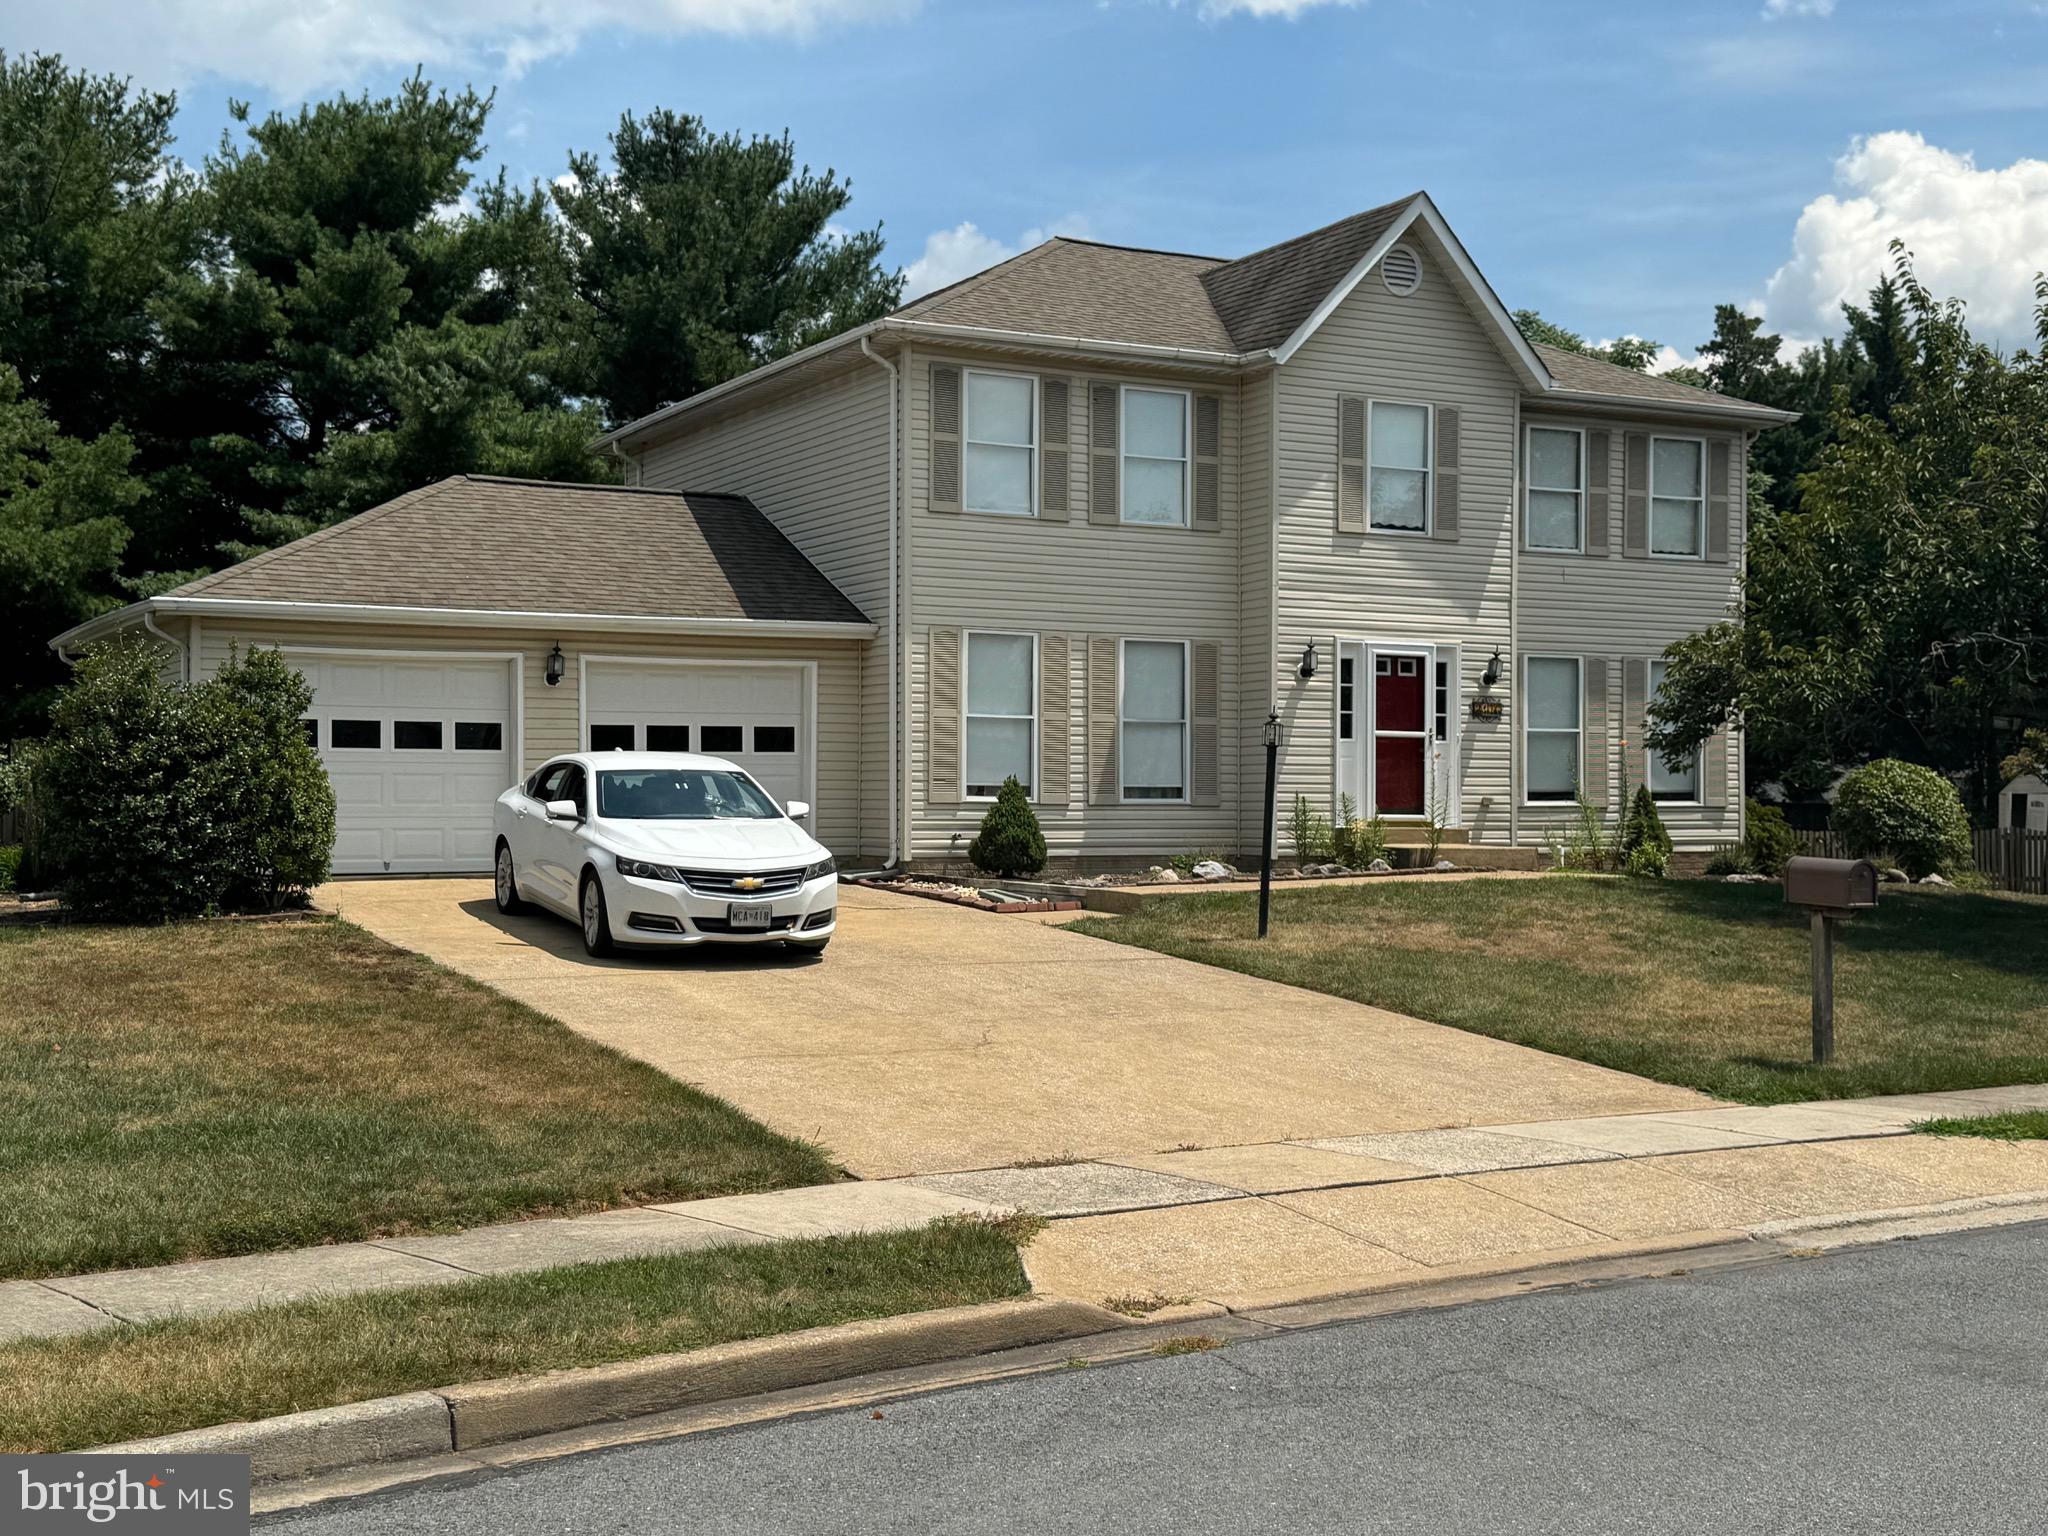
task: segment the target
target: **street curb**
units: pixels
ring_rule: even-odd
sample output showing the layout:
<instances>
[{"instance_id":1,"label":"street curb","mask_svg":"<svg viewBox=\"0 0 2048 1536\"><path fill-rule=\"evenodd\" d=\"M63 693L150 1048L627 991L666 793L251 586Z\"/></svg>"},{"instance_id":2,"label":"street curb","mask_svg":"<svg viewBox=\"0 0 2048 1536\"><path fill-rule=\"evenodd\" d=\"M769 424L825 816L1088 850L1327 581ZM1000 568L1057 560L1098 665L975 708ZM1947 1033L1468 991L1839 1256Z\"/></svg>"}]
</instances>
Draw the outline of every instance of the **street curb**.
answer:
<instances>
[{"instance_id":1,"label":"street curb","mask_svg":"<svg viewBox=\"0 0 2048 1536\"><path fill-rule=\"evenodd\" d=\"M435 1457L532 1436L879 1372L914 1367L1127 1328L1130 1321L1105 1309L1062 1298L1022 1297L820 1328L606 1365L484 1381L92 1448L92 1454L248 1454L255 1482L310 1476L378 1463Z\"/></svg>"}]
</instances>

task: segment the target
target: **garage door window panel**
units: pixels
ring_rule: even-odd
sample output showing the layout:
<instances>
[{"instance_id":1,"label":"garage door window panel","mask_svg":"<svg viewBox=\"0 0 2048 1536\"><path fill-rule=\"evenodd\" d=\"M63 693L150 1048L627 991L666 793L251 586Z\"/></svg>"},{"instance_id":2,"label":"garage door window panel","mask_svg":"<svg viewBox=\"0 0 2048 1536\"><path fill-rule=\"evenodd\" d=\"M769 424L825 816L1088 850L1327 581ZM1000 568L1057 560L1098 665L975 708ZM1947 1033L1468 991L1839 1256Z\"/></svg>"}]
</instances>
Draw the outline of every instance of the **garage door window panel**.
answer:
<instances>
[{"instance_id":1,"label":"garage door window panel","mask_svg":"<svg viewBox=\"0 0 2048 1536\"><path fill-rule=\"evenodd\" d=\"M681 753L690 751L690 729L688 725L650 723L645 726L645 744L648 751Z\"/></svg>"},{"instance_id":2,"label":"garage door window panel","mask_svg":"<svg viewBox=\"0 0 2048 1536\"><path fill-rule=\"evenodd\" d=\"M335 719L329 722L329 748L336 750L379 750L382 744L382 721L374 719Z\"/></svg>"},{"instance_id":3,"label":"garage door window panel","mask_svg":"<svg viewBox=\"0 0 2048 1536\"><path fill-rule=\"evenodd\" d=\"M744 751L744 727L737 725L706 725L701 728L702 751L717 755Z\"/></svg>"},{"instance_id":4,"label":"garage door window panel","mask_svg":"<svg viewBox=\"0 0 2048 1536\"><path fill-rule=\"evenodd\" d=\"M445 736L444 722L437 720L395 720L393 724L393 747L399 751L442 751Z\"/></svg>"},{"instance_id":5,"label":"garage door window panel","mask_svg":"<svg viewBox=\"0 0 2048 1536\"><path fill-rule=\"evenodd\" d=\"M501 722L467 722L457 721L454 730L454 744L457 751L497 752L503 750L503 727Z\"/></svg>"},{"instance_id":6,"label":"garage door window panel","mask_svg":"<svg viewBox=\"0 0 2048 1536\"><path fill-rule=\"evenodd\" d=\"M964 792L969 799L994 799L1008 778L1015 777L1028 796L1035 796L1036 678L1035 635L970 631L966 638L967 659Z\"/></svg>"},{"instance_id":7,"label":"garage door window panel","mask_svg":"<svg viewBox=\"0 0 2048 1536\"><path fill-rule=\"evenodd\" d=\"M753 733L753 749L756 753L779 754L793 754L796 749L796 732L793 726L756 726Z\"/></svg>"},{"instance_id":8,"label":"garage door window panel","mask_svg":"<svg viewBox=\"0 0 2048 1536\"><path fill-rule=\"evenodd\" d=\"M590 729L590 750L595 752L612 751L632 751L635 745L635 727L630 724L606 723L592 725Z\"/></svg>"}]
</instances>

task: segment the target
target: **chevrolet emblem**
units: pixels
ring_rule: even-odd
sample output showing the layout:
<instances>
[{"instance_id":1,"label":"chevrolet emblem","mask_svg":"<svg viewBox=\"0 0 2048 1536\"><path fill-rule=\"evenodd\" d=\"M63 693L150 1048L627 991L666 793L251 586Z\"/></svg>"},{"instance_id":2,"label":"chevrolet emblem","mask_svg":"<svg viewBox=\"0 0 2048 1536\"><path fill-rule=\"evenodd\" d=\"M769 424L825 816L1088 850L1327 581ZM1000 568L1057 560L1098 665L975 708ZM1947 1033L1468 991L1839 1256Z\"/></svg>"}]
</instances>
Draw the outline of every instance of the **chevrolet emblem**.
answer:
<instances>
[{"instance_id":1,"label":"chevrolet emblem","mask_svg":"<svg viewBox=\"0 0 2048 1536\"><path fill-rule=\"evenodd\" d=\"M760 889L765 883L763 879L756 877L739 877L732 881L733 889L741 891L752 891Z\"/></svg>"}]
</instances>

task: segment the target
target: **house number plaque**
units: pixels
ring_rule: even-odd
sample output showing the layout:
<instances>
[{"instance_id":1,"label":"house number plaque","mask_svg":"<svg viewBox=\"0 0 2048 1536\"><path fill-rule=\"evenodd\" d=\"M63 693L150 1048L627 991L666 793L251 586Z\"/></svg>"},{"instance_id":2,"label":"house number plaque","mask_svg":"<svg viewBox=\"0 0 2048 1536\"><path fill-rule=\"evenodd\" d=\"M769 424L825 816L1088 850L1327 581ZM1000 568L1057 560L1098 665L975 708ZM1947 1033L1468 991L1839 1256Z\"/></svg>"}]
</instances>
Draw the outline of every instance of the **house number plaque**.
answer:
<instances>
[{"instance_id":1,"label":"house number plaque","mask_svg":"<svg viewBox=\"0 0 2048 1536\"><path fill-rule=\"evenodd\" d=\"M1484 721L1499 721L1504 715L1504 701L1496 697L1478 697L1470 701L1470 715L1472 719Z\"/></svg>"}]
</instances>

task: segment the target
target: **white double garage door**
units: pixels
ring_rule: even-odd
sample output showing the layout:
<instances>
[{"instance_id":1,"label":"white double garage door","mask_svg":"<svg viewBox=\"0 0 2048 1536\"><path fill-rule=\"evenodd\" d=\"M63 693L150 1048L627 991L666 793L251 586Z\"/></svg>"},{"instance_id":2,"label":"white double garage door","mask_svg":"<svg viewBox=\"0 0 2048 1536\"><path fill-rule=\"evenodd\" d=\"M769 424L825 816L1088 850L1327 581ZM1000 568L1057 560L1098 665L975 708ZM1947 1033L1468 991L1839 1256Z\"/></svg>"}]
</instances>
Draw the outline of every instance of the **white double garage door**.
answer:
<instances>
[{"instance_id":1,"label":"white double garage door","mask_svg":"<svg viewBox=\"0 0 2048 1536\"><path fill-rule=\"evenodd\" d=\"M360 653L327 656L287 652L315 689L306 729L327 769L336 797L337 829L332 868L336 874L484 872L492 866L495 801L519 776L521 726L516 689L521 669L514 658L445 658ZM591 750L690 750L730 758L748 769L780 801L808 798L811 754L806 702L811 670L803 665L584 658L578 745Z\"/></svg>"}]
</instances>

